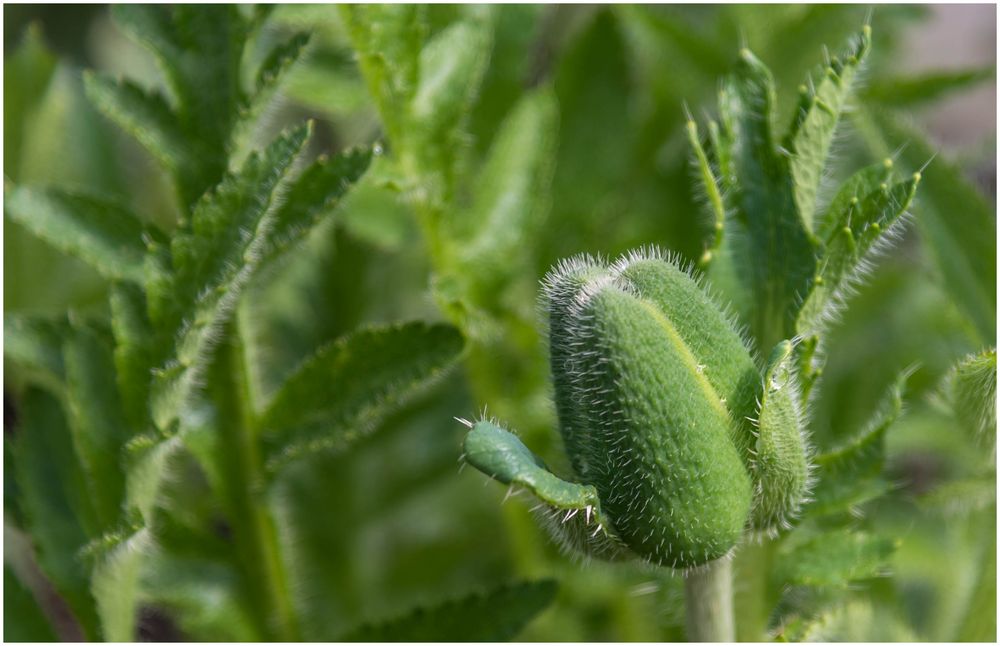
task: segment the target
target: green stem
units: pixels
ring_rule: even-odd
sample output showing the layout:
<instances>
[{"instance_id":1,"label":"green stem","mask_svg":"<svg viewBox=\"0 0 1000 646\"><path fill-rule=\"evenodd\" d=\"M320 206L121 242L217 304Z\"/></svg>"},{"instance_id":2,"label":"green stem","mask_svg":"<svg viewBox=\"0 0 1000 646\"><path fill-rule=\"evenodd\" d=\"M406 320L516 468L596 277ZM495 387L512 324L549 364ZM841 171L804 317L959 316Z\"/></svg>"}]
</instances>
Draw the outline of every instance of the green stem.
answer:
<instances>
[{"instance_id":1,"label":"green stem","mask_svg":"<svg viewBox=\"0 0 1000 646\"><path fill-rule=\"evenodd\" d=\"M735 632L733 614L732 571L731 561L723 557L687 574L685 585L687 635L690 642L734 642Z\"/></svg>"},{"instance_id":2,"label":"green stem","mask_svg":"<svg viewBox=\"0 0 1000 646\"><path fill-rule=\"evenodd\" d=\"M215 372L211 381L218 407L218 421L220 434L219 459L225 470L229 502L237 551L244 566L249 592L255 613L262 621L262 628L267 638L295 642L299 635L290 598L287 576L281 560L274 521L271 516L263 486L262 468L255 417L250 402L249 383L242 342L236 324L227 328L227 341L219 345Z\"/></svg>"}]
</instances>

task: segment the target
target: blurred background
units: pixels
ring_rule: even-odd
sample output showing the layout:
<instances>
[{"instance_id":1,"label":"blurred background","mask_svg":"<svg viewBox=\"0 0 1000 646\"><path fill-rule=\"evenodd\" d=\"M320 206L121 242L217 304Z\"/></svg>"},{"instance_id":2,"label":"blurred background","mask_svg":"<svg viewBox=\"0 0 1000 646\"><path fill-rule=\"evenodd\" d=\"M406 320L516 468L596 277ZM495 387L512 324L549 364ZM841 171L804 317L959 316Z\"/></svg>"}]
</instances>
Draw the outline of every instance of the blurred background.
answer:
<instances>
[{"instance_id":1,"label":"blurred background","mask_svg":"<svg viewBox=\"0 0 1000 646\"><path fill-rule=\"evenodd\" d=\"M898 539L889 577L865 584L828 622L826 637L865 640L950 640L960 638L981 571L995 569L995 456L985 456L934 405L930 396L951 364L967 353L995 343L996 7L989 5L892 5L871 11L875 45L852 112L839 131L830 187L857 167L893 153L904 170L917 170L935 153L903 241L884 258L835 331L822 388L813 410L813 442L826 449L857 433L898 370L919 364L907 395L907 414L888 437L892 493L859 509L858 524ZM523 378L545 354L540 344L523 359L487 355L453 374L346 454L324 459L287 475L288 529L309 525L296 544L324 567L298 580L326 639L362 619L390 617L409 608L515 578L551 576L561 582L557 600L520 635L525 640L617 641L679 639L683 622L681 579L637 567L582 566L562 556L535 524L523 499L503 501L505 489L457 465L463 428L449 420L455 415L471 417L485 405L509 421L550 464L562 465L543 375L533 381ZM858 6L503 6L495 7L493 54L469 123L468 155L480 161L503 117L528 87L551 83L559 104L559 142L549 212L532 243L532 275L512 298L531 309L535 282L556 260L582 251L613 256L639 244L654 243L697 259L709 226L692 191L682 105L699 117L714 113L715 90L744 42L771 68L778 86L780 123L788 123L797 86L823 59L823 45L836 52L870 13ZM81 72L92 68L125 75L150 88L164 85L151 58L113 24L105 6L4 5L4 178L6 182L86 187L117 195L169 230L178 212L169 184L145 151L90 108L82 92ZM313 347L367 322L442 317L429 293L430 268L412 215L396 195L374 181L364 183L294 259L258 288L270 313L261 332L277 374L290 369ZM309 117L317 120L316 153L379 139L380 123L358 72L335 7L286 5L278 7L251 57L261 57L268 43L301 28L315 31L309 58L296 68L258 135L263 142L289 123ZM104 311L107 287L97 275L4 221L4 309L9 312ZM151 639L187 637L172 608L150 608L141 629ZM439 4L428 9L433 32L461 17L464 8ZM5 376L5 436L17 429L17 401L7 387L18 375ZM972 228L971 212L988 214L993 230ZM335 508L327 524L316 525L315 509ZM966 486L961 500L940 493L948 486ZM511 373L484 379L495 362ZM942 248L963 249L960 260L946 256Z\"/></svg>"}]
</instances>

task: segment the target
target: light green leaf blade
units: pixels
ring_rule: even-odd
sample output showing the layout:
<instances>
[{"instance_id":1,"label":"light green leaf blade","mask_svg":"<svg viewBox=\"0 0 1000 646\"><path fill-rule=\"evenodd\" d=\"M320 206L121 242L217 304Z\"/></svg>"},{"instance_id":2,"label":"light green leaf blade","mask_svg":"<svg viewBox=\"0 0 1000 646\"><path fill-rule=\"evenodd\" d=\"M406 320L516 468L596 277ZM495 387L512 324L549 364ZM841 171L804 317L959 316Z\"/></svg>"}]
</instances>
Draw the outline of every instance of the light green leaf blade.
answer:
<instances>
[{"instance_id":1,"label":"light green leaf blade","mask_svg":"<svg viewBox=\"0 0 1000 646\"><path fill-rule=\"evenodd\" d=\"M881 163L872 164L856 172L841 185L822 217L818 218L814 229L817 236L821 241L826 242L836 233L837 229L846 225L849 221L850 210L855 207L855 200L859 201L867 195L877 190L881 184L888 183L892 176L893 161L888 158Z\"/></svg>"},{"instance_id":2,"label":"light green leaf blade","mask_svg":"<svg viewBox=\"0 0 1000 646\"><path fill-rule=\"evenodd\" d=\"M87 96L96 108L139 142L171 173L180 173L186 165L197 163L189 158L185 143L185 137L175 116L165 98L158 93L147 91L136 84L126 80L116 80L107 76L87 72L84 77Z\"/></svg>"},{"instance_id":3,"label":"light green leaf blade","mask_svg":"<svg viewBox=\"0 0 1000 646\"><path fill-rule=\"evenodd\" d=\"M301 58L311 37L308 33L297 33L287 40L279 43L267 54L257 70L250 95L243 100L239 108L239 117L235 125L233 135L233 147L238 151L248 147L251 143L254 127L277 94L289 71ZM237 152L236 158L241 158Z\"/></svg>"},{"instance_id":4,"label":"light green leaf blade","mask_svg":"<svg viewBox=\"0 0 1000 646\"><path fill-rule=\"evenodd\" d=\"M456 361L463 348L463 339L456 329L448 325L413 322L400 325L363 328L323 347L301 365L282 385L261 415L260 423L271 468L297 455L326 448L339 448L371 429L385 413L402 403L420 388L437 378Z\"/></svg>"},{"instance_id":5,"label":"light green leaf blade","mask_svg":"<svg viewBox=\"0 0 1000 646\"><path fill-rule=\"evenodd\" d=\"M485 641L490 642L505 641L514 638L527 623L554 599L557 587L552 580L535 581L507 585L484 593L471 595L436 606L416 609L409 614L383 623L364 625L343 636L341 641L370 642L409 641Z\"/></svg>"},{"instance_id":6,"label":"light green leaf blade","mask_svg":"<svg viewBox=\"0 0 1000 646\"><path fill-rule=\"evenodd\" d=\"M410 101L415 93L419 77L420 53L427 28L425 15L426 7L399 4L395 5L344 5L341 9L352 43L359 56L359 63L366 82L390 137L394 141L399 140L403 133Z\"/></svg>"},{"instance_id":7,"label":"light green leaf blade","mask_svg":"<svg viewBox=\"0 0 1000 646\"><path fill-rule=\"evenodd\" d=\"M797 112L793 126L786 139L786 145L790 153L789 168L792 179L796 204L803 223L810 231L814 230L814 216L817 194L841 113L851 93L853 81L859 68L870 49L871 29L866 25L842 59L833 58L824 71L823 77L816 86L814 94L806 96L806 100Z\"/></svg>"},{"instance_id":8,"label":"light green leaf blade","mask_svg":"<svg viewBox=\"0 0 1000 646\"><path fill-rule=\"evenodd\" d=\"M774 576L787 584L797 585L847 587L851 582L885 575L887 571L887 561L897 546L893 540L856 531L844 530L834 530L817 536L786 550L779 556Z\"/></svg>"},{"instance_id":9,"label":"light green leaf blade","mask_svg":"<svg viewBox=\"0 0 1000 646\"><path fill-rule=\"evenodd\" d=\"M370 148L353 148L331 157L320 157L300 174L289 186L283 197L281 205L274 214L262 245L265 259L262 264L275 257L301 240L326 216L330 215L350 189L362 178L372 161L373 153Z\"/></svg>"},{"instance_id":10,"label":"light green leaf blade","mask_svg":"<svg viewBox=\"0 0 1000 646\"><path fill-rule=\"evenodd\" d=\"M819 334L834 316L836 310L850 293L855 284L862 281L871 268L874 257L898 236L898 227L911 205L922 176L917 172L911 179L893 184L882 183L875 189L857 200L849 200L847 208L836 215L844 219L835 224L821 256L818 277L814 280L808 296L799 313L796 325L799 333L806 335Z\"/></svg>"},{"instance_id":11,"label":"light green leaf blade","mask_svg":"<svg viewBox=\"0 0 1000 646\"><path fill-rule=\"evenodd\" d=\"M137 608L140 592L141 572L145 557L154 544L150 531L144 528L136 531L99 557L92 576L91 585L101 623L103 639L107 641L126 642L137 640Z\"/></svg>"},{"instance_id":12,"label":"light green leaf blade","mask_svg":"<svg viewBox=\"0 0 1000 646\"><path fill-rule=\"evenodd\" d=\"M39 189L24 187L17 187L5 194L4 206L6 216L57 248L81 259L109 278L137 282L142 282L145 247L143 240L144 227L141 222L123 206L107 200L84 194L52 189Z\"/></svg>"},{"instance_id":13,"label":"light green leaf blade","mask_svg":"<svg viewBox=\"0 0 1000 646\"><path fill-rule=\"evenodd\" d=\"M121 451L130 435L118 393L112 350L93 328L71 321L70 335L63 341L63 351L66 374L66 398L74 447L82 468L100 531L106 531L118 520L124 498L124 478L120 463Z\"/></svg>"},{"instance_id":14,"label":"light green leaf blade","mask_svg":"<svg viewBox=\"0 0 1000 646\"><path fill-rule=\"evenodd\" d=\"M218 187L199 201L190 224L174 234L170 247L171 271L162 266L166 261L166 254L152 273L154 279L166 284L149 286L158 294L153 306L163 305L165 312L153 309L153 323L160 330L175 336L173 356L154 375L152 407L155 423L165 429L191 394L216 342L217 330L229 316L252 274L261 262L276 209L272 208L279 191L311 132L311 127L305 125L279 137L261 154L252 155L237 173L228 175Z\"/></svg>"}]
</instances>

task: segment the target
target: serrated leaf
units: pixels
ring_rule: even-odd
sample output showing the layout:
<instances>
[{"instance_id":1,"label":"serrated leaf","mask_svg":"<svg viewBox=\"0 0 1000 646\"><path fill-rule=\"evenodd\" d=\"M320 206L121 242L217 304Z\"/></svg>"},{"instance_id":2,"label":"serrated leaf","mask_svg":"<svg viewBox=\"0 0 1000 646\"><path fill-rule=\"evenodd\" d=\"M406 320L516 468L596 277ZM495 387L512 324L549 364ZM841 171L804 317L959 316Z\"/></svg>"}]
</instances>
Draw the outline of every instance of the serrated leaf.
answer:
<instances>
[{"instance_id":1,"label":"serrated leaf","mask_svg":"<svg viewBox=\"0 0 1000 646\"><path fill-rule=\"evenodd\" d=\"M185 135L165 98L158 93L147 91L136 84L126 80L116 80L104 75L85 73L84 80L88 98L98 110L107 116L142 145L171 173L181 172L186 165L198 163L188 157L185 145Z\"/></svg>"},{"instance_id":2,"label":"serrated leaf","mask_svg":"<svg viewBox=\"0 0 1000 646\"><path fill-rule=\"evenodd\" d=\"M858 200L875 191L883 184L887 184L891 180L893 163L889 158L881 163L872 164L856 172L841 185L822 217L818 219L815 228L816 235L823 242L829 241L839 228L845 226L849 221L850 209L855 208L853 201Z\"/></svg>"},{"instance_id":3,"label":"serrated leaf","mask_svg":"<svg viewBox=\"0 0 1000 646\"><path fill-rule=\"evenodd\" d=\"M785 584L798 585L843 587L854 581L862 580L884 575L889 557L895 550L896 544L893 540L850 530L835 530L815 537L780 554L776 561L777 565L774 576Z\"/></svg>"},{"instance_id":4,"label":"serrated leaf","mask_svg":"<svg viewBox=\"0 0 1000 646\"><path fill-rule=\"evenodd\" d=\"M141 571L146 554L153 546L152 537L147 529L140 529L101 556L95 567L91 580L92 591L97 604L101 625L103 639L107 641L127 642L136 640L137 607L140 591Z\"/></svg>"},{"instance_id":5,"label":"serrated leaf","mask_svg":"<svg viewBox=\"0 0 1000 646\"><path fill-rule=\"evenodd\" d=\"M483 594L477 594L428 608L419 608L405 616L379 624L365 625L343 636L340 641L369 642L412 641L422 642L445 641L478 641L495 642L509 640L516 636L527 623L553 600L558 586L552 581L544 581L519 583L497 588Z\"/></svg>"},{"instance_id":6,"label":"serrated leaf","mask_svg":"<svg viewBox=\"0 0 1000 646\"><path fill-rule=\"evenodd\" d=\"M979 68L959 70L936 71L910 77L895 77L875 79L866 84L863 94L866 101L894 107L909 107L941 99L954 92L965 90L996 77L996 70L994 66Z\"/></svg>"},{"instance_id":7,"label":"serrated leaf","mask_svg":"<svg viewBox=\"0 0 1000 646\"><path fill-rule=\"evenodd\" d=\"M276 45L265 57L256 73L251 94L242 103L239 109L239 117L233 132L233 144L237 150L249 144L253 127L263 112L275 97L281 84L287 73L301 57L310 39L309 33L297 33L287 40Z\"/></svg>"},{"instance_id":8,"label":"serrated leaf","mask_svg":"<svg viewBox=\"0 0 1000 646\"><path fill-rule=\"evenodd\" d=\"M816 456L813 463L818 467L816 487L813 492L814 502L806 508L806 514L819 515L837 512L849 508L885 491L887 486L878 480L885 461L885 434L902 411L903 392L911 371L904 371L890 387L874 414L858 436L842 447Z\"/></svg>"},{"instance_id":9,"label":"serrated leaf","mask_svg":"<svg viewBox=\"0 0 1000 646\"><path fill-rule=\"evenodd\" d=\"M601 510L601 504L595 487L566 481L558 477L513 434L491 422L483 420L474 424L466 436L463 446L465 460L481 472L502 483L517 487L524 487L547 507L541 514L543 523L561 545L577 552L609 560L628 559L628 550L614 534L609 520Z\"/></svg>"},{"instance_id":10,"label":"serrated leaf","mask_svg":"<svg viewBox=\"0 0 1000 646\"><path fill-rule=\"evenodd\" d=\"M260 423L270 463L280 462L304 451L342 446L369 430L387 411L403 402L419 388L437 377L457 359L463 347L462 337L453 327L439 324L409 323L395 326L364 328L328 344L308 359L285 381L261 415Z\"/></svg>"},{"instance_id":11,"label":"serrated leaf","mask_svg":"<svg viewBox=\"0 0 1000 646\"><path fill-rule=\"evenodd\" d=\"M130 435L118 393L112 351L93 329L71 321L70 335L63 341L63 351L66 374L66 398L74 447L82 468L99 527L103 532L118 520L124 496L124 479L120 464L121 451Z\"/></svg>"},{"instance_id":12,"label":"serrated leaf","mask_svg":"<svg viewBox=\"0 0 1000 646\"><path fill-rule=\"evenodd\" d=\"M143 278L143 264L146 247L143 241L144 226L133 214L117 203L90 195L53 189L39 189L24 187L16 187L5 195L4 206L6 216L57 248L81 259L108 278L140 282Z\"/></svg>"},{"instance_id":13,"label":"serrated leaf","mask_svg":"<svg viewBox=\"0 0 1000 646\"><path fill-rule=\"evenodd\" d=\"M832 309L839 306L854 283L862 278L870 269L870 256L892 241L897 232L894 228L910 207L922 176L918 172L911 179L890 185L884 182L870 192L856 200L849 200L846 209L836 215L842 219L833 223L819 262L818 277L814 282L808 296L798 315L797 328L801 334L815 334L827 323ZM859 180L859 189L866 180Z\"/></svg>"},{"instance_id":14,"label":"serrated leaf","mask_svg":"<svg viewBox=\"0 0 1000 646\"><path fill-rule=\"evenodd\" d=\"M217 339L218 328L230 315L253 272L262 260L275 211L272 207L281 186L309 136L311 128L305 125L277 139L260 155L252 155L237 174L228 175L218 187L199 201L192 216L190 225L175 233L170 248L173 274L159 264L154 273L165 281L163 288L157 288L158 303L173 298L161 320L153 319L157 326L168 331L176 330L174 357L153 377L153 417L159 428L166 428L190 395Z\"/></svg>"},{"instance_id":15,"label":"serrated leaf","mask_svg":"<svg viewBox=\"0 0 1000 646\"><path fill-rule=\"evenodd\" d=\"M19 421L13 440L13 461L16 481L21 494L20 503L36 549L39 565L59 592L67 601L90 637L97 637L97 621L93 599L89 593L88 570L76 554L88 541L87 527L94 524L88 520L93 517L82 472L73 451L73 440L59 401L40 390L28 390L20 400Z\"/></svg>"},{"instance_id":16,"label":"serrated leaf","mask_svg":"<svg viewBox=\"0 0 1000 646\"><path fill-rule=\"evenodd\" d=\"M726 223L727 231L722 235L723 254L731 258L745 294L733 296L735 302L750 305L744 315L760 347L770 347L792 334L791 325L795 306L815 272L815 260L811 241L797 208L787 162L778 153L773 133L772 119L775 103L775 93L770 72L751 52L743 50L733 75L724 83L719 99L726 163L721 166L721 181L732 194L733 214Z\"/></svg>"},{"instance_id":17,"label":"serrated leaf","mask_svg":"<svg viewBox=\"0 0 1000 646\"><path fill-rule=\"evenodd\" d=\"M219 181L226 170L229 140L242 98L239 69L247 27L238 9L231 5L194 6L190 5L120 5L111 9L115 22L152 51L163 72L174 99L173 111L184 139L188 162L177 168L174 178L183 206L193 205L205 190Z\"/></svg>"},{"instance_id":18,"label":"serrated leaf","mask_svg":"<svg viewBox=\"0 0 1000 646\"><path fill-rule=\"evenodd\" d=\"M871 30L867 25L842 59L833 58L824 71L823 77L815 87L815 92L811 95L808 88L803 87L806 100L797 111L793 127L785 141L790 154L789 168L798 212L806 228L814 230L814 214L817 194L840 115L851 92L853 80L870 47Z\"/></svg>"},{"instance_id":19,"label":"serrated leaf","mask_svg":"<svg viewBox=\"0 0 1000 646\"><path fill-rule=\"evenodd\" d=\"M856 120L874 154L883 156L906 143L897 156L899 164L910 169L919 169L934 158L923 175L920 203L916 219L922 238L929 247L952 297L974 324L982 344L993 343L996 330L996 230L995 209L969 182L958 168L939 156L921 133L886 112L874 110L858 110Z\"/></svg>"},{"instance_id":20,"label":"serrated leaf","mask_svg":"<svg viewBox=\"0 0 1000 646\"><path fill-rule=\"evenodd\" d=\"M272 219L263 244L264 264L305 237L321 220L335 209L345 195L364 175L372 160L373 154L370 148L358 148L345 151L331 158L321 157L302 172L290 185Z\"/></svg>"}]
</instances>

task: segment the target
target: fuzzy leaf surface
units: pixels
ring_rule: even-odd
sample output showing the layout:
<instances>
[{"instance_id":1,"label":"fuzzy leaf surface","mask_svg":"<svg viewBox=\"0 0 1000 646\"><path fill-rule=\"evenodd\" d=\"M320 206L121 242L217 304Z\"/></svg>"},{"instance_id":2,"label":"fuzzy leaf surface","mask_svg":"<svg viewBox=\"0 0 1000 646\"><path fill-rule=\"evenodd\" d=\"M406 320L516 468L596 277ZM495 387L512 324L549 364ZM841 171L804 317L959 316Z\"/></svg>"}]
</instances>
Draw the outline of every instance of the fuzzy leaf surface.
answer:
<instances>
[{"instance_id":1,"label":"fuzzy leaf surface","mask_svg":"<svg viewBox=\"0 0 1000 646\"><path fill-rule=\"evenodd\" d=\"M525 625L554 599L557 587L554 581L545 580L534 582L525 582L508 585L480 594L476 594L435 606L417 609L405 616L379 624L364 625L342 637L342 641L371 642L402 641L504 641L514 638Z\"/></svg>"},{"instance_id":2,"label":"fuzzy leaf surface","mask_svg":"<svg viewBox=\"0 0 1000 646\"><path fill-rule=\"evenodd\" d=\"M153 308L151 313L162 312L160 321L154 318L154 325L169 333L176 329L174 357L156 374L153 387L153 415L157 425L164 429L176 415L193 390L215 344L219 328L231 313L239 296L263 257L274 211L271 207L281 186L309 135L310 127L301 127L275 140L263 153L252 155L238 173L227 176L219 186L200 201L194 211L190 226L178 231L171 240L169 256L173 266L173 272L160 271L156 274L168 283L158 292L161 306Z\"/></svg>"},{"instance_id":3,"label":"fuzzy leaf surface","mask_svg":"<svg viewBox=\"0 0 1000 646\"><path fill-rule=\"evenodd\" d=\"M143 263L146 246L143 241L143 224L124 207L104 199L84 194L52 189L40 189L16 187L5 196L5 213L11 219L59 249L79 258L108 278L140 282L143 278Z\"/></svg>"},{"instance_id":4,"label":"fuzzy leaf surface","mask_svg":"<svg viewBox=\"0 0 1000 646\"><path fill-rule=\"evenodd\" d=\"M856 531L836 530L815 537L786 551L779 559L775 576L787 584L798 585L843 587L854 581L867 579L884 574L888 559L895 550L895 544L893 540Z\"/></svg>"},{"instance_id":5,"label":"fuzzy leaf surface","mask_svg":"<svg viewBox=\"0 0 1000 646\"><path fill-rule=\"evenodd\" d=\"M462 337L454 327L440 324L408 323L395 326L364 328L330 343L304 362L279 389L261 416L260 424L271 460L279 460L316 449L341 447L367 431L389 410L402 403L417 390L440 375L455 362L464 347Z\"/></svg>"}]
</instances>

